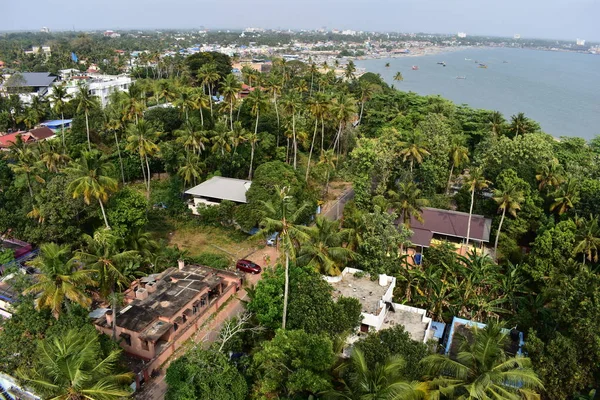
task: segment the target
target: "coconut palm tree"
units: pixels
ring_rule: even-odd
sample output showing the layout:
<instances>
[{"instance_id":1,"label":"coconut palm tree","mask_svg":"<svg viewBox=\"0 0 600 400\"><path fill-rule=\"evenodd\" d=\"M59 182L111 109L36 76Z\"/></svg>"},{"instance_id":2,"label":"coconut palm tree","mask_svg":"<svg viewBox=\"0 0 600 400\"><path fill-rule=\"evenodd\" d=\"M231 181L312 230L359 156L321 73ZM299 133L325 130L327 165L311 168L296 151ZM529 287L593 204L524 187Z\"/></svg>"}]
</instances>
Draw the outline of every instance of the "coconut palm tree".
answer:
<instances>
[{"instance_id":1,"label":"coconut palm tree","mask_svg":"<svg viewBox=\"0 0 600 400\"><path fill-rule=\"evenodd\" d=\"M208 89L209 101L210 106L211 118L213 115L213 103L212 99L213 93L213 85L218 81L220 77L217 72L216 65L212 63L202 65L197 74L201 82L203 87Z\"/></svg>"},{"instance_id":2,"label":"coconut palm tree","mask_svg":"<svg viewBox=\"0 0 600 400\"><path fill-rule=\"evenodd\" d=\"M468 186L471 193L471 200L470 205L468 222L466 240L466 244L467 250L469 244L472 214L474 205L475 195L476 190L482 190L488 187L490 183L483 175L481 168L476 168L471 170L469 175L464 184Z\"/></svg>"},{"instance_id":3,"label":"coconut palm tree","mask_svg":"<svg viewBox=\"0 0 600 400\"><path fill-rule=\"evenodd\" d=\"M468 163L469 161L469 152L468 148L457 142L453 142L451 146L450 151L450 172L446 192L449 193L454 168L458 168Z\"/></svg>"},{"instance_id":4,"label":"coconut palm tree","mask_svg":"<svg viewBox=\"0 0 600 400\"><path fill-rule=\"evenodd\" d=\"M348 370L347 379L341 380L341 388L337 390L331 390L322 394L325 399L356 400L410 400L427 399L428 388L427 383L419 382L410 382L405 379L403 372L406 367L405 361L399 356L391 357L381 363L377 363L373 368L369 367L361 350L355 347L350 358L338 367L338 371Z\"/></svg>"},{"instance_id":5,"label":"coconut palm tree","mask_svg":"<svg viewBox=\"0 0 600 400\"><path fill-rule=\"evenodd\" d=\"M139 254L134 250L122 250L124 247L124 240L110 231L102 230L96 230L93 236L83 234L83 240L85 244L84 248L77 251L75 255L76 259L93 271L99 287L101 295L106 299L112 294L120 292L130 284L130 280L123 272L124 267L128 262L137 258ZM112 301L113 321L113 340L116 340L117 296L111 296Z\"/></svg>"},{"instance_id":6,"label":"coconut palm tree","mask_svg":"<svg viewBox=\"0 0 600 400\"><path fill-rule=\"evenodd\" d=\"M241 84L233 74L228 74L221 83L220 90L226 102L229 103L230 121L230 129L233 130L233 112L234 104L241 89Z\"/></svg>"},{"instance_id":7,"label":"coconut palm tree","mask_svg":"<svg viewBox=\"0 0 600 400\"><path fill-rule=\"evenodd\" d=\"M114 350L104 359L103 354L97 333L93 330L77 330L73 329L58 337L39 341L34 367L20 369L17 374L25 383L28 387L32 387L38 394L48 399L75 400L85 399L90 400L118 400L129 396L131 391L128 386L133 378L133 373L116 373L121 350Z\"/></svg>"},{"instance_id":8,"label":"coconut palm tree","mask_svg":"<svg viewBox=\"0 0 600 400\"><path fill-rule=\"evenodd\" d=\"M266 110L268 104L268 100L264 92L256 87L245 99L248 103L251 108L251 113L256 117L254 133L257 134L258 130L259 117L261 112Z\"/></svg>"},{"instance_id":9,"label":"coconut palm tree","mask_svg":"<svg viewBox=\"0 0 600 400\"><path fill-rule=\"evenodd\" d=\"M342 140L343 130L346 125L358 112L356 102L351 96L342 93L332 100L331 113L334 119L338 124L338 132L334 141L333 148L335 150L337 146L338 156L340 152Z\"/></svg>"},{"instance_id":10,"label":"coconut palm tree","mask_svg":"<svg viewBox=\"0 0 600 400\"><path fill-rule=\"evenodd\" d=\"M200 156L201 152L205 149L205 145L208 141L205 131L201 131L197 129L192 122L186 121L183 125L182 129L175 131L175 135L177 135L177 141L183 145L187 152L191 152Z\"/></svg>"},{"instance_id":11,"label":"coconut palm tree","mask_svg":"<svg viewBox=\"0 0 600 400\"><path fill-rule=\"evenodd\" d=\"M64 147L58 148L59 145L54 144L52 141L46 141L38 143L38 149L39 153L40 161L45 165L49 172L58 173L60 168L66 165L70 158L64 151Z\"/></svg>"},{"instance_id":12,"label":"coconut palm tree","mask_svg":"<svg viewBox=\"0 0 600 400\"><path fill-rule=\"evenodd\" d=\"M184 185L188 186L191 184L196 185L197 180L199 180L202 174L201 164L200 159L197 155L193 154L188 154L183 165L178 169L177 173L183 180Z\"/></svg>"},{"instance_id":13,"label":"coconut palm tree","mask_svg":"<svg viewBox=\"0 0 600 400\"><path fill-rule=\"evenodd\" d=\"M294 155L293 167L297 170L297 146L296 123L296 115L302 105L302 100L300 94L296 91L289 91L282 100L282 105L286 113L291 116L292 120L292 127Z\"/></svg>"},{"instance_id":14,"label":"coconut palm tree","mask_svg":"<svg viewBox=\"0 0 600 400\"><path fill-rule=\"evenodd\" d=\"M331 170L335 170L337 157L332 149L322 152L318 165L324 165L326 169L326 176L325 195L329 194L328 193L329 183Z\"/></svg>"},{"instance_id":15,"label":"coconut palm tree","mask_svg":"<svg viewBox=\"0 0 600 400\"><path fill-rule=\"evenodd\" d=\"M348 229L340 229L340 221L333 221L321 216L317 216L314 225L308 227L302 226L298 227L307 235L307 240L301 242L297 260L299 265L306 265L313 268L319 273L334 276L339 275L342 267L344 263L354 258L355 254L352 250L344 246L350 232Z\"/></svg>"},{"instance_id":16,"label":"coconut palm tree","mask_svg":"<svg viewBox=\"0 0 600 400\"><path fill-rule=\"evenodd\" d=\"M356 68L354 62L351 60L349 60L346 66L344 73L346 79L350 80L354 78L354 75L356 71Z\"/></svg>"},{"instance_id":17,"label":"coconut palm tree","mask_svg":"<svg viewBox=\"0 0 600 400\"><path fill-rule=\"evenodd\" d=\"M307 240L307 235L298 228L297 224L309 205L306 203L299 207L296 207L293 197L289 195L289 187L275 187L278 197L275 202L271 200L261 202L262 209L261 212L263 216L260 223L261 231L264 235L275 232L279 232L279 240L283 249L285 258L285 281L283 307L282 330L286 328L287 313L289 286L289 265L290 261L295 261L296 257L296 246L298 242Z\"/></svg>"},{"instance_id":18,"label":"coconut palm tree","mask_svg":"<svg viewBox=\"0 0 600 400\"><path fill-rule=\"evenodd\" d=\"M137 124L139 120L143 115L144 110L145 106L144 102L140 99L135 86L131 86L128 92L124 92L122 100L123 102L123 109L124 113L122 117L123 122L129 121L133 121Z\"/></svg>"},{"instance_id":19,"label":"coconut palm tree","mask_svg":"<svg viewBox=\"0 0 600 400\"><path fill-rule=\"evenodd\" d=\"M549 164L542 166L536 175L536 179L539 183L538 187L539 191L541 191L549 187L555 189L559 187L563 183L564 179L562 176L561 171L560 165L557 159L553 159Z\"/></svg>"},{"instance_id":20,"label":"coconut palm tree","mask_svg":"<svg viewBox=\"0 0 600 400\"><path fill-rule=\"evenodd\" d=\"M118 118L111 118L107 115L107 119L105 122L105 129L108 131L112 131L115 141L116 149L118 154L120 169L122 180L123 185L125 185L125 181L124 168L123 162L121 154L120 144L117 132L121 130L123 127L122 121Z\"/></svg>"},{"instance_id":21,"label":"coconut palm tree","mask_svg":"<svg viewBox=\"0 0 600 400\"><path fill-rule=\"evenodd\" d=\"M105 211L104 206L112 192L116 192L118 188L118 183L112 176L113 164L101 160L100 155L96 152L84 152L76 162L73 162L64 170L73 176L73 179L68 186L67 190L73 195L73 198L83 197L84 202L89 205L93 199L96 199L100 205L106 228L110 229Z\"/></svg>"},{"instance_id":22,"label":"coconut palm tree","mask_svg":"<svg viewBox=\"0 0 600 400\"><path fill-rule=\"evenodd\" d=\"M53 104L53 110L56 114L61 116L61 120L65 121L64 120L64 113L68 100L70 96L67 92L65 84L53 86L52 92L50 96L50 99ZM65 137L64 126L61 125L61 130L62 142L63 148L65 145Z\"/></svg>"},{"instance_id":23,"label":"coconut palm tree","mask_svg":"<svg viewBox=\"0 0 600 400\"><path fill-rule=\"evenodd\" d=\"M174 105L180 109L181 113L185 116L185 120L189 122L189 111L195 108L196 106L193 89L189 88L185 88L179 91L179 97L175 100Z\"/></svg>"},{"instance_id":24,"label":"coconut palm tree","mask_svg":"<svg viewBox=\"0 0 600 400\"><path fill-rule=\"evenodd\" d=\"M511 123L509 127L509 131L514 134L515 137L520 134L522 135L533 132L533 126L530 120L526 117L524 113L521 112L516 115L511 116Z\"/></svg>"},{"instance_id":25,"label":"coconut palm tree","mask_svg":"<svg viewBox=\"0 0 600 400\"><path fill-rule=\"evenodd\" d=\"M80 268L71 257L71 253L68 245L58 245L54 243L41 244L39 255L27 264L42 272L36 276L34 284L25 290L23 294L36 294L35 305L36 309L49 308L56 319L61 315L63 303L69 308L69 302L75 303L87 309L91 304L91 297L85 292L86 287L95 284L92 278L93 271Z\"/></svg>"},{"instance_id":26,"label":"coconut palm tree","mask_svg":"<svg viewBox=\"0 0 600 400\"><path fill-rule=\"evenodd\" d=\"M17 175L23 174L25 176L29 191L30 196L33 200L34 194L31 182L32 176L38 183L43 183L46 181L40 176L39 159L39 155L31 146L27 146L23 141L21 135L17 135L16 141L9 146L10 155L13 160L13 162L9 164L10 169Z\"/></svg>"},{"instance_id":27,"label":"coconut palm tree","mask_svg":"<svg viewBox=\"0 0 600 400\"><path fill-rule=\"evenodd\" d=\"M192 93L193 109L199 110L201 119L201 127L204 128L204 120L203 109L209 107L209 101L210 101L208 97L201 89L195 88Z\"/></svg>"},{"instance_id":28,"label":"coconut palm tree","mask_svg":"<svg viewBox=\"0 0 600 400\"><path fill-rule=\"evenodd\" d=\"M149 199L151 186L151 174L149 162L149 158L155 155L159 151L159 147L155 144L158 134L149 123L144 120L140 120L137 125L130 125L127 130L127 141L126 150L127 150L133 153L138 153L140 158L142 171L146 185L148 199ZM144 160L146 165L146 171L144 168Z\"/></svg>"},{"instance_id":29,"label":"coconut palm tree","mask_svg":"<svg viewBox=\"0 0 600 400\"><path fill-rule=\"evenodd\" d=\"M255 151L255 147L256 145L260 140L257 134L249 132L245 135L244 140L250 144L251 148L251 156L250 165L249 169L248 180L252 180L253 172L253 163Z\"/></svg>"},{"instance_id":30,"label":"coconut palm tree","mask_svg":"<svg viewBox=\"0 0 600 400\"><path fill-rule=\"evenodd\" d=\"M327 111L329 103L327 97L320 93L318 93L310 99L308 103L310 112L315 120L315 125L308 158L306 175L305 179L308 181L311 163L312 153L314 148L314 144L317 133L318 125L319 121L321 121L322 127L322 133L324 137L324 116Z\"/></svg>"},{"instance_id":31,"label":"coconut palm tree","mask_svg":"<svg viewBox=\"0 0 600 400\"><path fill-rule=\"evenodd\" d=\"M394 81L398 81L399 82L403 81L403 76L401 72L397 72L394 77Z\"/></svg>"},{"instance_id":32,"label":"coconut palm tree","mask_svg":"<svg viewBox=\"0 0 600 400\"><path fill-rule=\"evenodd\" d=\"M492 133L496 136L500 135L505 125L505 120L502 114L503 113L497 112L499 111L494 111L489 115L488 124Z\"/></svg>"},{"instance_id":33,"label":"coconut palm tree","mask_svg":"<svg viewBox=\"0 0 600 400\"><path fill-rule=\"evenodd\" d=\"M550 211L557 211L559 215L561 215L573 207L580 200L579 193L579 186L575 179L570 176L553 194L554 198L554 202L550 206Z\"/></svg>"},{"instance_id":34,"label":"coconut palm tree","mask_svg":"<svg viewBox=\"0 0 600 400\"><path fill-rule=\"evenodd\" d=\"M597 218L590 214L589 219L581 219L578 224L578 228L576 236L576 244L573 250L573 255L582 254L582 261L584 265L587 258L591 262L598 262L600 247L600 229Z\"/></svg>"},{"instance_id":35,"label":"coconut palm tree","mask_svg":"<svg viewBox=\"0 0 600 400\"><path fill-rule=\"evenodd\" d=\"M359 117L358 122L359 126L362 121L365 103L372 98L373 94L381 90L380 86L369 82L365 80L359 82L360 94L360 98L361 104Z\"/></svg>"},{"instance_id":36,"label":"coconut palm tree","mask_svg":"<svg viewBox=\"0 0 600 400\"><path fill-rule=\"evenodd\" d=\"M279 108L277 102L278 97L281 93L282 87L283 89L282 77L276 74L272 73L268 77L266 83L266 92L272 96L277 119L277 147L279 146L280 120L279 112Z\"/></svg>"},{"instance_id":37,"label":"coconut palm tree","mask_svg":"<svg viewBox=\"0 0 600 400\"><path fill-rule=\"evenodd\" d=\"M498 204L498 210L503 212L502 214L497 233L494 248L494 253L497 254L497 250L499 238L504 219L507 211L515 218L517 215L517 211L521 209L521 204L524 200L524 194L515 184L511 184L506 187L495 190L493 198Z\"/></svg>"},{"instance_id":38,"label":"coconut palm tree","mask_svg":"<svg viewBox=\"0 0 600 400\"><path fill-rule=\"evenodd\" d=\"M482 400L493 399L501 399L514 400L539 398L539 393L543 388L543 384L532 368L530 359L522 356L511 357L505 353L504 347L507 340L507 331L503 331L499 325L492 322L482 329L473 326L473 339L469 340L465 337L461 337L462 342L455 358L439 354L434 354L426 357L422 362L431 378L429 382L431 398L448 398Z\"/></svg>"},{"instance_id":39,"label":"coconut palm tree","mask_svg":"<svg viewBox=\"0 0 600 400\"><path fill-rule=\"evenodd\" d=\"M75 101L77 105L77 113L84 113L85 117L87 138L88 146L88 150L91 151L90 131L89 126L89 112L96 106L97 102L94 96L91 95L86 85L82 83L79 85L77 93L75 97Z\"/></svg>"},{"instance_id":40,"label":"coconut palm tree","mask_svg":"<svg viewBox=\"0 0 600 400\"><path fill-rule=\"evenodd\" d=\"M428 202L426 199L421 197L421 191L417 185L411 181L406 182L400 182L397 186L397 191L390 190L388 193L389 201L390 206L402 216L403 223L408 227L410 227L410 221L411 217L415 217L419 222L423 223L422 212L422 208L426 206Z\"/></svg>"},{"instance_id":41,"label":"coconut palm tree","mask_svg":"<svg viewBox=\"0 0 600 400\"><path fill-rule=\"evenodd\" d=\"M214 129L212 132L211 141L213 145L211 149L213 153L220 151L221 155L224 156L226 152L230 152L232 140L231 141L232 132L228 128L224 122L220 120L216 124Z\"/></svg>"},{"instance_id":42,"label":"coconut palm tree","mask_svg":"<svg viewBox=\"0 0 600 400\"><path fill-rule=\"evenodd\" d=\"M422 163L424 157L430 155L430 153L427 148L423 134L419 131L414 131L409 137L407 141L399 143L400 148L399 155L403 157L403 162L410 161L410 172L412 173L413 169L413 165L415 162L419 164Z\"/></svg>"}]
</instances>

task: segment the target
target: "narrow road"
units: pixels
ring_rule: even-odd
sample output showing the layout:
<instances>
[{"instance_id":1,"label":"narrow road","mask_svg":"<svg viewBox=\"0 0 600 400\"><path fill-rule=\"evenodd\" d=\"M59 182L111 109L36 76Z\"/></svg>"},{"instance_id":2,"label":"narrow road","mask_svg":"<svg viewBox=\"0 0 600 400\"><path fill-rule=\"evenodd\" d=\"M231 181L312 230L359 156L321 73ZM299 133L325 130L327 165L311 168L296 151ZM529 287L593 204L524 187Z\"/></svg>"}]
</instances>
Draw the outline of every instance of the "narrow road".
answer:
<instances>
[{"instance_id":1,"label":"narrow road","mask_svg":"<svg viewBox=\"0 0 600 400\"><path fill-rule=\"evenodd\" d=\"M345 204L349 201L354 198L354 191L351 187L349 190L345 191L342 195L330 208L321 214L326 218L332 220L336 220L340 219L343 215Z\"/></svg>"}]
</instances>

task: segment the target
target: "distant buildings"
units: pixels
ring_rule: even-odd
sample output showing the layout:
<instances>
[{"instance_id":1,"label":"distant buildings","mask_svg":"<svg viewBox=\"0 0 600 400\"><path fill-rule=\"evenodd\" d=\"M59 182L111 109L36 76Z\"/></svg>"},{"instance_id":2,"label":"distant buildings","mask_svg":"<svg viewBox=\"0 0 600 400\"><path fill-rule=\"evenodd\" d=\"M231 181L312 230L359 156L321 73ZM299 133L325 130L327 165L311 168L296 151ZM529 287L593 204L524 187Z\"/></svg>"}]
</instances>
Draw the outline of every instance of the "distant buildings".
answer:
<instances>
[{"instance_id":1,"label":"distant buildings","mask_svg":"<svg viewBox=\"0 0 600 400\"><path fill-rule=\"evenodd\" d=\"M457 35L458 38L466 38L467 36L468 35L464 32L458 32Z\"/></svg>"},{"instance_id":2,"label":"distant buildings","mask_svg":"<svg viewBox=\"0 0 600 400\"><path fill-rule=\"evenodd\" d=\"M32 48L28 50L23 51L27 55L35 55L42 54L48 57L51 55L51 47L49 46L32 46Z\"/></svg>"},{"instance_id":3,"label":"distant buildings","mask_svg":"<svg viewBox=\"0 0 600 400\"><path fill-rule=\"evenodd\" d=\"M519 34L514 34L513 38L516 39L520 39L521 37L521 35Z\"/></svg>"},{"instance_id":4,"label":"distant buildings","mask_svg":"<svg viewBox=\"0 0 600 400\"><path fill-rule=\"evenodd\" d=\"M576 42L577 46L585 46L586 40L584 39L578 39L580 38L576 39Z\"/></svg>"},{"instance_id":5,"label":"distant buildings","mask_svg":"<svg viewBox=\"0 0 600 400\"><path fill-rule=\"evenodd\" d=\"M106 30L103 34L104 37L115 38L117 38L121 36L120 34L111 30Z\"/></svg>"},{"instance_id":6,"label":"distant buildings","mask_svg":"<svg viewBox=\"0 0 600 400\"><path fill-rule=\"evenodd\" d=\"M42 27L40 30L41 33L50 33L50 29L47 27Z\"/></svg>"}]
</instances>

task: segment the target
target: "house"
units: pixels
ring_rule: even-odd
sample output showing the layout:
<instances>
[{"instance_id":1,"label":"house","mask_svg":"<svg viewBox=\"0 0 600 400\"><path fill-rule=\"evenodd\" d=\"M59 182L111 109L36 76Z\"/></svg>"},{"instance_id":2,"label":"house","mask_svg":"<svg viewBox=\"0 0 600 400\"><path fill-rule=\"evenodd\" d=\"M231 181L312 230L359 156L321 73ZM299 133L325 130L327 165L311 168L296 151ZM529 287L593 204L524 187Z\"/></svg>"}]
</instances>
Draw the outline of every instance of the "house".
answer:
<instances>
[{"instance_id":1,"label":"house","mask_svg":"<svg viewBox=\"0 0 600 400\"><path fill-rule=\"evenodd\" d=\"M15 378L3 372L0 372L0 398L6 399L37 400L41 400L41 398L32 392L28 389L20 386L20 382Z\"/></svg>"},{"instance_id":2,"label":"house","mask_svg":"<svg viewBox=\"0 0 600 400\"><path fill-rule=\"evenodd\" d=\"M88 88L91 94L100 98L101 105L104 107L108 104L110 94L115 91L126 92L133 82L132 78L127 75L119 75L115 76L109 75L100 75L94 77L92 80L88 81Z\"/></svg>"},{"instance_id":3,"label":"house","mask_svg":"<svg viewBox=\"0 0 600 400\"><path fill-rule=\"evenodd\" d=\"M444 354L454 357L458 354L461 342L459 337L463 337L470 341L473 335L472 330L473 328L482 329L486 327L486 324L474 321L467 320L462 318L454 317L445 334L443 342ZM506 334L507 334L508 338L505 348L506 353L512 356L522 354L524 343L525 345L523 333L513 328L510 330L505 328L501 330Z\"/></svg>"},{"instance_id":4,"label":"house","mask_svg":"<svg viewBox=\"0 0 600 400\"><path fill-rule=\"evenodd\" d=\"M58 132L62 131L64 129L70 129L73 120L71 119L66 119L62 120L56 120L46 121L40 124L40 126L49 128L51 130L55 133Z\"/></svg>"},{"instance_id":5,"label":"house","mask_svg":"<svg viewBox=\"0 0 600 400\"><path fill-rule=\"evenodd\" d=\"M18 132L9 133L4 135L0 135L0 150L7 151L13 143L17 142L17 137L20 136L25 143L33 142L36 140L29 133L20 131Z\"/></svg>"},{"instance_id":6,"label":"house","mask_svg":"<svg viewBox=\"0 0 600 400\"><path fill-rule=\"evenodd\" d=\"M393 302L393 294L396 283L396 278L382 274L377 281L373 281L370 277L359 270L346 267L338 277L323 277L333 288L333 297L336 299L342 296L345 297L356 298L362 306L362 318L360 331L366 333L373 330L377 331L390 328L401 324L414 340L425 343L434 337L434 332L432 328L432 319L426 316L426 310L399 304Z\"/></svg>"},{"instance_id":7,"label":"house","mask_svg":"<svg viewBox=\"0 0 600 400\"><path fill-rule=\"evenodd\" d=\"M142 360L137 375L137 383L148 379L151 373L156 369L199 329L207 319L217 312L218 308L240 289L243 280L240 274L198 265L187 265L180 260L177 268L170 268L159 274L155 274L136 280L124 294L127 305L114 315L112 310L98 310L100 315L92 314L96 319L94 323L97 330L108 335L112 335L112 325L114 321L119 344L127 354L138 360Z\"/></svg>"},{"instance_id":8,"label":"house","mask_svg":"<svg viewBox=\"0 0 600 400\"><path fill-rule=\"evenodd\" d=\"M57 135L56 134L53 130L46 126L41 126L41 127L30 130L29 133L35 140L36 141L41 141L48 140L53 138Z\"/></svg>"},{"instance_id":9,"label":"house","mask_svg":"<svg viewBox=\"0 0 600 400\"><path fill-rule=\"evenodd\" d=\"M26 72L22 73L16 73L6 80L2 88L5 93L10 94L17 93L24 103L31 103L34 96L43 97L48 93L50 88L58 79L58 77L47 72Z\"/></svg>"},{"instance_id":10,"label":"house","mask_svg":"<svg viewBox=\"0 0 600 400\"><path fill-rule=\"evenodd\" d=\"M458 241L462 242L466 240L467 230L469 223L469 213L431 208L423 208L421 215L423 222L418 221L413 215L410 221L410 230L414 232L409 240L415 245L423 247L429 247L434 239L446 239L452 241ZM470 240L480 244L489 243L492 220L481 215L473 214L471 218L471 227L469 235ZM399 224L403 221L399 219L395 222Z\"/></svg>"},{"instance_id":11,"label":"house","mask_svg":"<svg viewBox=\"0 0 600 400\"><path fill-rule=\"evenodd\" d=\"M192 196L192 200L188 205L194 214L198 216L197 207L201 204L206 206L217 205L222 201L226 200L238 203L247 203L246 194L250 187L252 182L247 180L238 179L216 176L186 191L185 194Z\"/></svg>"}]
</instances>

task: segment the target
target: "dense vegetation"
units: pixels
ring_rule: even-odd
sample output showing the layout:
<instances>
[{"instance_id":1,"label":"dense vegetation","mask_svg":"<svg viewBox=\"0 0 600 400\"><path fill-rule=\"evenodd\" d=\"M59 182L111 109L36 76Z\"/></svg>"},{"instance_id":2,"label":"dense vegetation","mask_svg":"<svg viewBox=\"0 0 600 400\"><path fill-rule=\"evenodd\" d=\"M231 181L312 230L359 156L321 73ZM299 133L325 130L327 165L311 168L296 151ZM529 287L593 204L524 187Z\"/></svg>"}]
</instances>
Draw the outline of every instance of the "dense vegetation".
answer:
<instances>
[{"instance_id":1,"label":"dense vegetation","mask_svg":"<svg viewBox=\"0 0 600 400\"><path fill-rule=\"evenodd\" d=\"M92 297L120 307L119 293L138 275L162 270L186 255L158 240L167 228L192 218L181 197L182 190L215 175L253 179L247 205L224 204L200 211L200 219L187 223L200 229L211 224L233 232L259 226L264 233L280 232L281 260L249 293L252 317L243 323L261 330L240 329L239 339L207 350L194 350L168 369L169 398L307 398L311 396L346 398L409 398L438 393L442 398L489 398L494 393L507 400L538 392L546 399L574 398L578 392L588 392L599 380L600 339L595 326L600 317L598 261L600 200L600 142L565 137L557 140L541 132L538 125L520 113L506 121L500 113L458 106L441 98L393 90L373 73L356 78L351 63L342 79L326 68L278 60L268 75L246 70L241 79L257 88L241 102L236 96L242 83L227 72L228 58L207 53L183 61L171 79L139 79L127 93L115 93L105 110L83 90L72 100L55 93L52 105L42 100L26 106L15 96L0 99L0 128L25 128L51 117L74 117L73 127L54 140L30 145L19 141L0 157L0 230L40 246L40 256L31 263L42 274L19 283L23 295L12 319L1 322L0 351L2 369L12 373L29 367L69 389L69 380L51 376L38 351L59 351L55 340L84 325ZM410 340L402 329L368 335L348 362L336 358L347 334L359 325L360 305L353 299L334 300L320 274L337 275L346 266L353 266L373 275L384 272L399 279L394 301L427 309L434 319L449 322L454 315L491 324L476 333L474 343L464 343L459 362L431 354L431 349ZM459 210L492 217L492 248L459 256L452 245L446 242L426 250L422 266L413 266L404 251L410 244L410 220L425 206ZM351 180L356 195L344 211L343 223L311 218L317 205L328 200L331 180ZM503 351L504 335L494 322L526 332L528 358L512 358ZM116 357L110 348L94 344L94 351L81 366ZM113 361L103 377L118 386L126 379ZM200 262L223 268L227 263L216 255L204 255ZM225 348L238 355L234 363L222 354ZM148 108L170 101L175 107ZM210 94L223 95L223 101L216 102ZM74 354L84 337L72 346Z\"/></svg>"}]
</instances>

